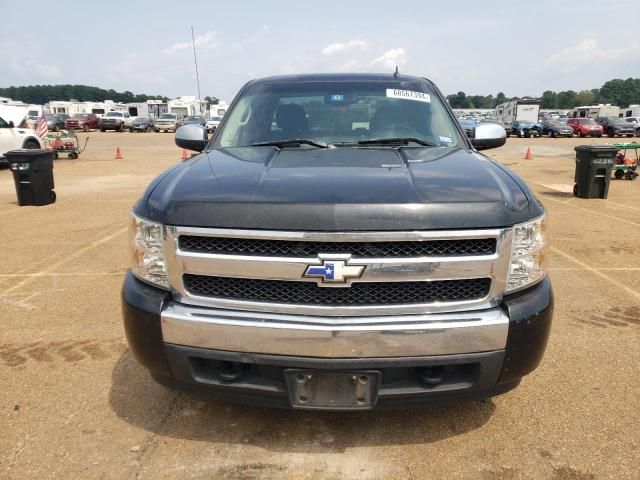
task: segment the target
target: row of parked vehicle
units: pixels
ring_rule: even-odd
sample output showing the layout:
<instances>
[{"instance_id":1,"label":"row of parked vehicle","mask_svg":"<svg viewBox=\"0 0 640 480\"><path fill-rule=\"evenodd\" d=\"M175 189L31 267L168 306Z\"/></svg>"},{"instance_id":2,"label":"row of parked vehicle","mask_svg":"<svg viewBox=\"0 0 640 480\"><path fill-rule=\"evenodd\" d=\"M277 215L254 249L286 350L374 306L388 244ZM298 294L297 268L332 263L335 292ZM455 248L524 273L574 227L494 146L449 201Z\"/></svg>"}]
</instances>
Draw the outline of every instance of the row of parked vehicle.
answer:
<instances>
[{"instance_id":1,"label":"row of parked vehicle","mask_svg":"<svg viewBox=\"0 0 640 480\"><path fill-rule=\"evenodd\" d=\"M71 130L81 130L87 132L91 130L99 130L103 132L108 130L137 132L162 131L166 132L171 131L175 132L180 126L191 124L200 124L206 127L209 132L214 132L222 118L218 116L212 116L206 119L201 116L190 116L182 117L175 113L162 113L155 119L147 117L133 117L127 112L113 111L107 113L100 117L96 114L88 113L77 114L70 116L66 114L44 114L49 131L57 131L62 129ZM36 123L38 119L30 119L32 123Z\"/></svg>"},{"instance_id":2,"label":"row of parked vehicle","mask_svg":"<svg viewBox=\"0 0 640 480\"><path fill-rule=\"evenodd\" d=\"M512 135L522 138L548 136L553 138L578 136L583 137L601 137L605 135L612 138L618 136L634 137L634 135L640 137L640 121L629 121L629 118L606 117L598 117L597 119L587 118L568 118L564 120L549 118L536 123L529 121L514 121L504 125L508 136ZM477 123L472 119L459 120L468 135L470 134ZM485 122L493 120L482 120Z\"/></svg>"}]
</instances>

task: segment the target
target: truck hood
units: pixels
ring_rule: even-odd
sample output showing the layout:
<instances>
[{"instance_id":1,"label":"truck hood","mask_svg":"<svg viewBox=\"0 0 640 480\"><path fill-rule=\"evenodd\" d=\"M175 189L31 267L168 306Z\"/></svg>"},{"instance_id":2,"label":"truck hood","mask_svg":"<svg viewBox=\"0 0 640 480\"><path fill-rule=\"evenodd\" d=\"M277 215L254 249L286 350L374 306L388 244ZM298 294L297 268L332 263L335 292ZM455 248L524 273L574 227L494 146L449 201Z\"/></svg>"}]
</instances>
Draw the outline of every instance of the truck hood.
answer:
<instances>
[{"instance_id":1,"label":"truck hood","mask_svg":"<svg viewBox=\"0 0 640 480\"><path fill-rule=\"evenodd\" d=\"M135 209L136 213L151 220L171 225L249 229L314 230L326 231L479 228L510 226L541 214L543 210L524 183L505 168L476 152L446 147L397 149L389 148L279 149L268 147L244 147L211 150L172 168L153 182Z\"/></svg>"}]
</instances>

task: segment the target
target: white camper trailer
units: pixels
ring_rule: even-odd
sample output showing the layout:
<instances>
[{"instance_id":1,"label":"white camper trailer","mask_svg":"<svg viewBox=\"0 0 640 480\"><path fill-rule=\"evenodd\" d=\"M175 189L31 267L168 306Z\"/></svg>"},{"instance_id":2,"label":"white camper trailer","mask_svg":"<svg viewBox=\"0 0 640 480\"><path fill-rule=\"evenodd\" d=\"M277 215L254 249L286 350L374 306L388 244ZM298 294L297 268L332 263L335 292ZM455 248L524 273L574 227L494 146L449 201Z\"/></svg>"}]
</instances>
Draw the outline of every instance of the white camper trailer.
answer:
<instances>
[{"instance_id":1,"label":"white camper trailer","mask_svg":"<svg viewBox=\"0 0 640 480\"><path fill-rule=\"evenodd\" d=\"M582 106L577 107L567 115L571 118L590 118L595 119L599 117L618 117L620 113L620 108L617 106L613 106L610 104L598 104L600 105Z\"/></svg>"},{"instance_id":2,"label":"white camper trailer","mask_svg":"<svg viewBox=\"0 0 640 480\"><path fill-rule=\"evenodd\" d=\"M498 105L495 110L495 115L496 119L507 125L515 121L527 121L537 123L540 107L540 101L536 99L522 99L520 100L514 100Z\"/></svg>"}]
</instances>

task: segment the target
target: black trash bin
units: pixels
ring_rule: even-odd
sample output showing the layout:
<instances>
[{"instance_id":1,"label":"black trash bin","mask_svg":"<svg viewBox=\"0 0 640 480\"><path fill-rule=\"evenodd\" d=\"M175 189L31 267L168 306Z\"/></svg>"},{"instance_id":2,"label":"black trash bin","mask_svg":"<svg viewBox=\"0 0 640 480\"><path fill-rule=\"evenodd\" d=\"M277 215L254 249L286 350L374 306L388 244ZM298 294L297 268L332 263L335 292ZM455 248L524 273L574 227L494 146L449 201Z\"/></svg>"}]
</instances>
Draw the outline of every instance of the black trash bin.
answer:
<instances>
[{"instance_id":1,"label":"black trash bin","mask_svg":"<svg viewBox=\"0 0 640 480\"><path fill-rule=\"evenodd\" d=\"M583 198L607 198L612 168L615 163L617 149L610 145L581 145L575 147L576 154L575 167L575 183L573 192L576 197Z\"/></svg>"},{"instance_id":2,"label":"black trash bin","mask_svg":"<svg viewBox=\"0 0 640 480\"><path fill-rule=\"evenodd\" d=\"M9 151L5 154L13 173L18 202L19 206L32 205L45 205L53 203L56 199L56 195L54 191L53 166L54 152L46 150L27 149Z\"/></svg>"}]
</instances>

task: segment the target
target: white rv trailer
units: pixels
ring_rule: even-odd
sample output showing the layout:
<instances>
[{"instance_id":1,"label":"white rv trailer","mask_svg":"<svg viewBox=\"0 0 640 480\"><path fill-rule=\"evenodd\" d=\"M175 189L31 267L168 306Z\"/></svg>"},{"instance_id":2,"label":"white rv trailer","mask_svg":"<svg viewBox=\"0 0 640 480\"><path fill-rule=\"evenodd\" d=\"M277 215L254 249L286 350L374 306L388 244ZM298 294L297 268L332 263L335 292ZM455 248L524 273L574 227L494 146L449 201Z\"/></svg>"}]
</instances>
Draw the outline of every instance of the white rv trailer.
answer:
<instances>
[{"instance_id":1,"label":"white rv trailer","mask_svg":"<svg viewBox=\"0 0 640 480\"><path fill-rule=\"evenodd\" d=\"M538 123L538 118L540 107L540 101L537 99L521 99L503 103L497 106L495 110L495 118L506 125L516 121L529 121L534 123Z\"/></svg>"},{"instance_id":2,"label":"white rv trailer","mask_svg":"<svg viewBox=\"0 0 640 480\"><path fill-rule=\"evenodd\" d=\"M600 117L618 117L620 113L620 108L617 106L613 106L610 104L598 104L600 105L580 106L569 112L568 115L571 118L592 118L594 119Z\"/></svg>"},{"instance_id":3,"label":"white rv trailer","mask_svg":"<svg viewBox=\"0 0 640 480\"><path fill-rule=\"evenodd\" d=\"M133 117L158 118L162 113L168 113L168 104L160 100L149 100L145 102L135 102L126 104L126 108L129 114Z\"/></svg>"},{"instance_id":4,"label":"white rv trailer","mask_svg":"<svg viewBox=\"0 0 640 480\"><path fill-rule=\"evenodd\" d=\"M626 108L622 108L621 107L619 116L623 118L632 117L640 117L640 105L635 104L631 104L633 105L630 105Z\"/></svg>"}]
</instances>

